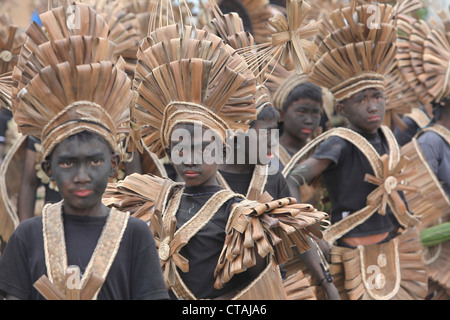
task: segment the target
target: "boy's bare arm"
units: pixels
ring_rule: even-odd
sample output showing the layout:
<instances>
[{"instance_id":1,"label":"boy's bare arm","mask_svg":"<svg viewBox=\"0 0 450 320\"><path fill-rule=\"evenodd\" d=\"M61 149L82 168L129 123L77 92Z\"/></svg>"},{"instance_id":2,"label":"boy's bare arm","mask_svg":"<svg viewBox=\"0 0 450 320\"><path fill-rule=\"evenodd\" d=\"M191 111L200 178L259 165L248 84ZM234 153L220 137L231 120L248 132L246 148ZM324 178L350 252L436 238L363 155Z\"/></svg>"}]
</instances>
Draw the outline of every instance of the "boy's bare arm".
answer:
<instances>
[{"instance_id":1,"label":"boy's bare arm","mask_svg":"<svg viewBox=\"0 0 450 320\"><path fill-rule=\"evenodd\" d=\"M291 171L287 178L288 183L290 191L293 197L300 201L299 186L309 183L315 178L322 174L323 170L324 171L333 163L332 160L326 159L321 159L309 158L298 165Z\"/></svg>"}]
</instances>

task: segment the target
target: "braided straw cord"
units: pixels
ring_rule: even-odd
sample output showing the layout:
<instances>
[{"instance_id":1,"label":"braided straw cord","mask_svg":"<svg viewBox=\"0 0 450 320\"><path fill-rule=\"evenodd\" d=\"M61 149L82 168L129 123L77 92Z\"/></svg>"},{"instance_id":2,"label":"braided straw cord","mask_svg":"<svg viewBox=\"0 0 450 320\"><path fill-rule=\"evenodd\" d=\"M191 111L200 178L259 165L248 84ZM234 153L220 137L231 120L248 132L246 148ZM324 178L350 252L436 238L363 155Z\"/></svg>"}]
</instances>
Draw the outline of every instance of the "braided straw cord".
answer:
<instances>
[{"instance_id":1,"label":"braided straw cord","mask_svg":"<svg viewBox=\"0 0 450 320\"><path fill-rule=\"evenodd\" d=\"M416 138L417 138L423 133L428 132L426 131L431 131L437 134L441 137L446 141L449 146L450 144L450 130L445 127L442 125L436 123L431 126L425 128L416 134Z\"/></svg>"}]
</instances>

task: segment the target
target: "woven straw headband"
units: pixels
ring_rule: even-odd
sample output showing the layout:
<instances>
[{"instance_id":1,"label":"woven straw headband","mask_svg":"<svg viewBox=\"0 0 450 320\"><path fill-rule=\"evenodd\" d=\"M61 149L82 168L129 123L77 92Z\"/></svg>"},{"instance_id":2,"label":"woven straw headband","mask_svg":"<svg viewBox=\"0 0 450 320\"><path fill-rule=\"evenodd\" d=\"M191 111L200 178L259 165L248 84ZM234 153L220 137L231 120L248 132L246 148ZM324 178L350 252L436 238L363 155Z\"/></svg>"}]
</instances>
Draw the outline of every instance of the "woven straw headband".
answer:
<instances>
[{"instance_id":1,"label":"woven straw headband","mask_svg":"<svg viewBox=\"0 0 450 320\"><path fill-rule=\"evenodd\" d=\"M117 147L117 134L114 123L110 115L99 105L93 102L87 101L77 101L68 106L49 121L49 123L42 129L41 135L43 154L43 160L47 157L59 143L71 136L84 131L88 131L99 135L105 139L110 145L113 150Z\"/></svg>"},{"instance_id":2,"label":"woven straw headband","mask_svg":"<svg viewBox=\"0 0 450 320\"><path fill-rule=\"evenodd\" d=\"M385 83L384 76L380 74L373 72L366 72L347 79L338 85L329 89L334 96L337 101L341 101L349 98L355 94L369 88L385 89Z\"/></svg>"},{"instance_id":3,"label":"woven straw headband","mask_svg":"<svg viewBox=\"0 0 450 320\"><path fill-rule=\"evenodd\" d=\"M164 112L160 133L162 143L164 148L170 147L170 136L175 126L179 124L197 124L207 128L213 131L217 137L221 138L223 143L225 140L227 131L230 127L225 121L210 110L202 105L190 102L174 101L169 103Z\"/></svg>"}]
</instances>

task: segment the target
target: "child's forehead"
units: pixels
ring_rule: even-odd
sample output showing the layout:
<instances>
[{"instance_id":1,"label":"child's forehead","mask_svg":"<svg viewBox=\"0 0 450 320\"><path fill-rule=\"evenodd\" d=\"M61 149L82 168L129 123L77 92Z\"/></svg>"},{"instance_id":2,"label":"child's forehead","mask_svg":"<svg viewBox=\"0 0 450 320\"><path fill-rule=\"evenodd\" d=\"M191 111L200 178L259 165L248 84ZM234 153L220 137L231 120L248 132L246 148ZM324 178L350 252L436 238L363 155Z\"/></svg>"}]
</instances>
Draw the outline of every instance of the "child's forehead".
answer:
<instances>
[{"instance_id":1,"label":"child's forehead","mask_svg":"<svg viewBox=\"0 0 450 320\"><path fill-rule=\"evenodd\" d=\"M182 141L186 142L190 142L192 144L197 144L201 143L214 141L218 138L217 134L212 130L200 125L188 124L181 124L175 126L172 132L170 142L177 143Z\"/></svg>"},{"instance_id":2,"label":"child's forehead","mask_svg":"<svg viewBox=\"0 0 450 320\"><path fill-rule=\"evenodd\" d=\"M66 139L61 142L55 147L54 154L68 153L74 156L78 154L89 154L108 153L109 145L101 137L97 137L93 135L87 135L82 137L78 136L73 136Z\"/></svg>"}]
</instances>

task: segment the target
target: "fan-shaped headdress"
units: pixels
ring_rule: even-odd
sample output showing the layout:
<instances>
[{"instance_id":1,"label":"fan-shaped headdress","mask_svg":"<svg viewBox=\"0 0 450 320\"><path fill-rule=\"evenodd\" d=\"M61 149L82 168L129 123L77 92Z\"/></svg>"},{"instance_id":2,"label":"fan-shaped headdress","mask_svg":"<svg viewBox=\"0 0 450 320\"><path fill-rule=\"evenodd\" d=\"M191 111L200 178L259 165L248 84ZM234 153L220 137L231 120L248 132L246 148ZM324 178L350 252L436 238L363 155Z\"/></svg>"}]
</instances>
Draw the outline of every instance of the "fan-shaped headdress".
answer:
<instances>
[{"instance_id":1,"label":"fan-shaped headdress","mask_svg":"<svg viewBox=\"0 0 450 320\"><path fill-rule=\"evenodd\" d=\"M337 101L343 100L367 88L376 88L385 89L385 75L390 71L397 51L396 41L396 28L394 22L394 11L391 6L384 4L364 4L356 7L352 6L335 10L330 14L329 19L322 24L316 40L318 47L315 58L316 62L309 76L310 81L318 85L329 89Z\"/></svg>"},{"instance_id":2,"label":"fan-shaped headdress","mask_svg":"<svg viewBox=\"0 0 450 320\"><path fill-rule=\"evenodd\" d=\"M133 114L145 142L158 157L164 157L164 148L169 146L171 133L176 124L183 123L199 123L206 128L211 129L224 141L228 129L246 128L241 122L255 119L255 102L256 82L255 77L245 61L234 49L227 45L218 37L204 30L199 30L193 27L174 24L156 29L140 44L134 87L138 96Z\"/></svg>"},{"instance_id":3,"label":"fan-shaped headdress","mask_svg":"<svg viewBox=\"0 0 450 320\"><path fill-rule=\"evenodd\" d=\"M70 12L61 7L47 12L40 16L43 28L34 23L26 31L28 38L21 52L18 64L13 74L12 111L20 132L26 135L32 135L41 140L44 158L50 154L57 144L72 135L86 130L97 134L104 138L114 150L121 139L120 133L126 133L129 120L129 104L131 100L131 81L123 70L123 59L115 63L114 52L115 46L108 38L109 29L102 17L87 5L78 3L74 5L76 17L72 19Z\"/></svg>"}]
</instances>

